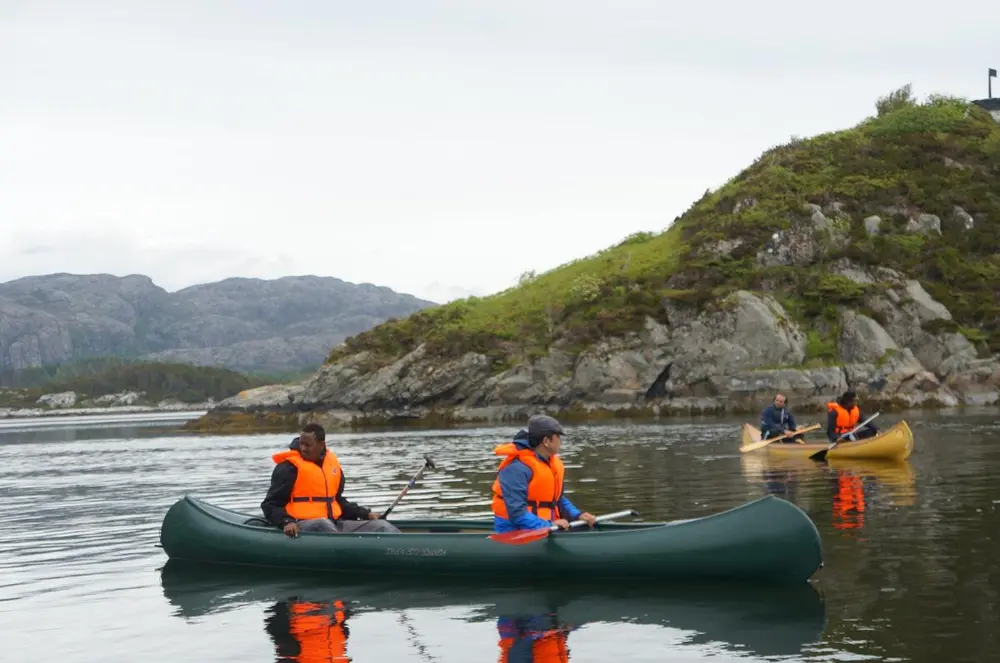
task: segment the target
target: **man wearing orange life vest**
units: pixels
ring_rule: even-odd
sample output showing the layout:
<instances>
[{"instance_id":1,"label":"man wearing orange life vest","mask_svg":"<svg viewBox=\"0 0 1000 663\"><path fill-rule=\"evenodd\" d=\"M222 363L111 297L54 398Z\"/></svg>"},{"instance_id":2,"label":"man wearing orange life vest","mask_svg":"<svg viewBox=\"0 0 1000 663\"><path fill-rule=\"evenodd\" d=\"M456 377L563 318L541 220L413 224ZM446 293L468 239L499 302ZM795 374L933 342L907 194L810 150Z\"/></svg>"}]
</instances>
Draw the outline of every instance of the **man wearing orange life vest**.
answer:
<instances>
[{"instance_id":1,"label":"man wearing orange life vest","mask_svg":"<svg viewBox=\"0 0 1000 663\"><path fill-rule=\"evenodd\" d=\"M545 528L555 525L568 530L570 520L582 519L592 528L595 522L594 516L579 509L563 494L564 466L558 454L561 444L562 428L558 421L548 415L535 415L529 419L527 431L519 430L512 442L495 447L495 454L505 457L499 465L496 479L493 484L492 510L494 514L494 528L496 532Z\"/></svg>"},{"instance_id":2,"label":"man wearing orange life vest","mask_svg":"<svg viewBox=\"0 0 1000 663\"><path fill-rule=\"evenodd\" d=\"M339 461L334 453L326 448L323 426L313 423L304 426L298 438L291 443L289 451L279 452L271 457L277 465L272 472L271 484L261 507L267 520L283 529L288 536L297 537L300 532L400 532L397 528L367 509L343 498L345 479Z\"/></svg>"},{"instance_id":3,"label":"man wearing orange life vest","mask_svg":"<svg viewBox=\"0 0 1000 663\"><path fill-rule=\"evenodd\" d=\"M856 403L856 394L852 389L843 394L837 402L827 402L828 416L826 431L829 441L834 442L842 435L854 429L860 421L865 419ZM870 422L863 428L847 438L856 440L875 436L879 430Z\"/></svg>"}]
</instances>

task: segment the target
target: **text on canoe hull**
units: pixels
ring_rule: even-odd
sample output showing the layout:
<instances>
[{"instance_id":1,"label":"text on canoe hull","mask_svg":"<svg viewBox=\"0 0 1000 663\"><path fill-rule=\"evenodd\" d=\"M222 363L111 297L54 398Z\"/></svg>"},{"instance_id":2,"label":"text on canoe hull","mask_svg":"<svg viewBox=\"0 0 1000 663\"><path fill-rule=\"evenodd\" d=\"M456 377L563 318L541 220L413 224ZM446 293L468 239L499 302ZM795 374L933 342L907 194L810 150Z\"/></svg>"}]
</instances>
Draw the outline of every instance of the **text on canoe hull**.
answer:
<instances>
[{"instance_id":1,"label":"text on canoe hull","mask_svg":"<svg viewBox=\"0 0 1000 663\"><path fill-rule=\"evenodd\" d=\"M429 557L444 556L448 553L444 549L422 548L386 548L386 555L393 556L414 556Z\"/></svg>"}]
</instances>

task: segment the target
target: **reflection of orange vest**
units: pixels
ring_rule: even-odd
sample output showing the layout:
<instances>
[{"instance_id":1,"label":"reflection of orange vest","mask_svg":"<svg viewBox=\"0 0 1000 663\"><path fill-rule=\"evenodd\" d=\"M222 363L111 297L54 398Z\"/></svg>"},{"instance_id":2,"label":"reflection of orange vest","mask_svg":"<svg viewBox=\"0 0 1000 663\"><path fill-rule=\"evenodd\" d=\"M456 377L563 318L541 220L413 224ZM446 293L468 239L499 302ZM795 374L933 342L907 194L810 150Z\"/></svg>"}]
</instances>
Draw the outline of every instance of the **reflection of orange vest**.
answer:
<instances>
[{"instance_id":1,"label":"reflection of orange vest","mask_svg":"<svg viewBox=\"0 0 1000 663\"><path fill-rule=\"evenodd\" d=\"M516 460L522 461L531 471L532 476L527 489L527 502L529 510L543 520L554 521L558 514L557 503L562 496L563 482L565 471L564 466L558 455L552 455L547 463L539 458L530 448L519 448L513 442L495 447L495 455L506 456L497 469L498 473ZM509 519L498 476L492 487L493 494L492 507L493 513L500 518Z\"/></svg>"},{"instance_id":2,"label":"reflection of orange vest","mask_svg":"<svg viewBox=\"0 0 1000 663\"><path fill-rule=\"evenodd\" d=\"M293 602L290 606L290 633L300 644L300 655L292 659L300 663L343 663L351 660L346 656L346 645L347 635L344 623L346 617L342 601L335 601L331 606L335 609L333 615L329 613L330 604L307 602Z\"/></svg>"},{"instance_id":3,"label":"reflection of orange vest","mask_svg":"<svg viewBox=\"0 0 1000 663\"><path fill-rule=\"evenodd\" d=\"M864 520L865 503L863 482L861 478L852 474L840 473L837 477L837 491L833 505L834 527L838 529L853 529L862 527Z\"/></svg>"},{"instance_id":4,"label":"reflection of orange vest","mask_svg":"<svg viewBox=\"0 0 1000 663\"><path fill-rule=\"evenodd\" d=\"M525 638L533 638L531 663L569 663L569 656L567 642L567 634L561 630L554 630L535 634L525 634ZM520 638L509 636L501 638L499 642L500 652L498 663L509 663L509 651Z\"/></svg>"},{"instance_id":5,"label":"reflection of orange vest","mask_svg":"<svg viewBox=\"0 0 1000 663\"><path fill-rule=\"evenodd\" d=\"M339 519L342 513L341 507L336 499L343 477L338 458L331 451L327 450L321 467L314 462L303 459L298 450L288 450L271 456L276 464L287 460L297 468L297 476L292 492L290 501L285 507L286 512L293 518L300 520L320 518Z\"/></svg>"},{"instance_id":6,"label":"reflection of orange vest","mask_svg":"<svg viewBox=\"0 0 1000 663\"><path fill-rule=\"evenodd\" d=\"M838 403L830 401L827 405L828 411L835 411L837 415L834 432L839 435L853 430L857 425L860 415L860 408L855 404L849 411Z\"/></svg>"}]
</instances>

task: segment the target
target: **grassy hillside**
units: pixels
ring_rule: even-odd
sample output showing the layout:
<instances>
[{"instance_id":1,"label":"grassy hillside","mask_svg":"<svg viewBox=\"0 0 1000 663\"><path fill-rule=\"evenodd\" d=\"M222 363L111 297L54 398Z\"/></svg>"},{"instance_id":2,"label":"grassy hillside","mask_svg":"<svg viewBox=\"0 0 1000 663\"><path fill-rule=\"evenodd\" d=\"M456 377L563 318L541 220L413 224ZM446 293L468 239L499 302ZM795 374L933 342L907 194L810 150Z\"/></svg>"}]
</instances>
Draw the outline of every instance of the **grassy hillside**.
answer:
<instances>
[{"instance_id":1,"label":"grassy hillside","mask_svg":"<svg viewBox=\"0 0 1000 663\"><path fill-rule=\"evenodd\" d=\"M153 404L165 399L177 400L189 403L204 402L210 398L220 400L247 389L267 384L271 381L259 376L249 376L226 369L178 364L138 361L113 358L78 361L68 365L30 369L3 376L5 389L0 389L0 407L32 407L41 394L71 391L77 392L79 402L105 395L131 391L145 392L144 402Z\"/></svg>"},{"instance_id":2,"label":"grassy hillside","mask_svg":"<svg viewBox=\"0 0 1000 663\"><path fill-rule=\"evenodd\" d=\"M496 371L546 351L553 342L562 341L571 352L601 339L639 328L647 315L661 319L664 297L700 307L740 288L772 291L810 331L810 355L835 362L831 326L837 304L860 305L868 287L829 273L831 264L845 257L866 266L888 266L915 278L955 315L955 328L994 351L1000 351L1000 258L1000 127L985 111L960 99L935 97L917 104L905 88L878 101L878 114L850 129L828 133L773 148L715 192L708 192L661 234L634 234L618 245L538 276L526 274L518 286L487 298L469 298L386 323L351 338L330 353L328 363L364 350L372 353L371 366L387 363L426 341L429 352L445 357L473 350L489 355ZM806 204L825 206L836 204L835 229L848 240L831 246L815 261L807 265L759 267L757 256L774 236L811 217ZM925 235L904 231L911 215L922 213L940 216L942 235ZM881 216L880 234L868 236L863 219L872 215ZM958 205L976 220L971 230L954 217Z\"/></svg>"}]
</instances>

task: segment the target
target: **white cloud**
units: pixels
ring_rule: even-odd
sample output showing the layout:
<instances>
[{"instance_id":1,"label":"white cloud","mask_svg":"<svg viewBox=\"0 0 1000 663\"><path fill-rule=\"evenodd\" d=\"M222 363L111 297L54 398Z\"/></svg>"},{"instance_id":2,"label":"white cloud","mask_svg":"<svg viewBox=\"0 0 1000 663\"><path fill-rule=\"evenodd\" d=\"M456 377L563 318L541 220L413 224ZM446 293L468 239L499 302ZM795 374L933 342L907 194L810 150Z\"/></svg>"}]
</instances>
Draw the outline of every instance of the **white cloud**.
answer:
<instances>
[{"instance_id":1,"label":"white cloud","mask_svg":"<svg viewBox=\"0 0 1000 663\"><path fill-rule=\"evenodd\" d=\"M203 1L162 4L108 2L6 5L0 14L0 279L57 271L145 273L169 289L235 275L272 277L305 272L376 283L435 300L502 290L527 269L543 270L597 250L638 230L660 230L701 195L792 134L807 135L852 124L873 111L874 97L910 80L918 93L943 92L984 97L983 81L996 30L986 21L966 21L942 30L939 4L910 2L904 15L891 6L851 1L813 12L791 1L684 5L657 2L563 3L388 2L371 5L332 2L230 3ZM986 16L992 3L951 2L949 15Z\"/></svg>"}]
</instances>

